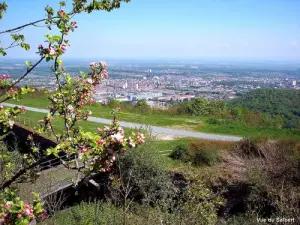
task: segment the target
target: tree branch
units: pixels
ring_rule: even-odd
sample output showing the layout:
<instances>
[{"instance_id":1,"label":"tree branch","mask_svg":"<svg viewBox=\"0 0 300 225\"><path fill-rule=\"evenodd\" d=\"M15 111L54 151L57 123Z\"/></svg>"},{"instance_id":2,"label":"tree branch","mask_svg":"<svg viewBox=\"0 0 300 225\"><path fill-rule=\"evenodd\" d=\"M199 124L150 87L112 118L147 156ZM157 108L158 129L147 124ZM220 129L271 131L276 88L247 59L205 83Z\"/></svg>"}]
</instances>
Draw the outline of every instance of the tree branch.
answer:
<instances>
[{"instance_id":1,"label":"tree branch","mask_svg":"<svg viewBox=\"0 0 300 225\"><path fill-rule=\"evenodd\" d=\"M6 93L9 89L13 87L17 84L29 74L34 68L44 60L45 56L42 56L41 59L28 69L27 70L26 72L15 81L9 86L5 89L4 88L3 93L0 94L0 98L1 97L6 94ZM0 103L1 103L7 100L7 98L4 98L6 99L0 101Z\"/></svg>"},{"instance_id":2,"label":"tree branch","mask_svg":"<svg viewBox=\"0 0 300 225\"><path fill-rule=\"evenodd\" d=\"M1 184L0 191L4 191L3 190L8 187L21 176L26 173L26 171L35 167L42 163L45 158L44 157L39 160L24 168L19 170L13 177L6 181Z\"/></svg>"},{"instance_id":3,"label":"tree branch","mask_svg":"<svg viewBox=\"0 0 300 225\"><path fill-rule=\"evenodd\" d=\"M48 20L48 18L43 18L45 19L42 19L32 22L19 26L15 28L10 29L2 31L0 31L0 35L6 33L16 32L29 26L39 26L35 24L37 24L44 21ZM72 17L76 14L81 12L75 12L73 9L72 12L68 13L68 15ZM57 16L56 16L51 18L54 19L61 18Z\"/></svg>"},{"instance_id":4,"label":"tree branch","mask_svg":"<svg viewBox=\"0 0 300 225\"><path fill-rule=\"evenodd\" d=\"M34 22L28 23L21 26L15 28L2 31L0 33L1 34L13 32L24 28L28 26L34 25L41 22L48 20L45 18L46 19L41 19Z\"/></svg>"}]
</instances>

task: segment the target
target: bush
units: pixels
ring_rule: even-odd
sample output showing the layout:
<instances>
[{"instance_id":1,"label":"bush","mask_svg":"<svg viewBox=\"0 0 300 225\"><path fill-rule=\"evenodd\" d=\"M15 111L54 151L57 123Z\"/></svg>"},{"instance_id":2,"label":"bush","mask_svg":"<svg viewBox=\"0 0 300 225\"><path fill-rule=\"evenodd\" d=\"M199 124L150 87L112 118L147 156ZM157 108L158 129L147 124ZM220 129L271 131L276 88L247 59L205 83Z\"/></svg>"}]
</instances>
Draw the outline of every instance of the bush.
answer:
<instances>
[{"instance_id":1,"label":"bush","mask_svg":"<svg viewBox=\"0 0 300 225\"><path fill-rule=\"evenodd\" d=\"M144 113L149 113L151 111L151 107L147 104L146 100L138 100L135 106L135 107L139 112Z\"/></svg>"},{"instance_id":2,"label":"bush","mask_svg":"<svg viewBox=\"0 0 300 225\"><path fill-rule=\"evenodd\" d=\"M171 151L170 157L177 160L184 160L184 157L186 157L188 150L186 146L182 144L179 145L178 144L172 152Z\"/></svg>"},{"instance_id":3,"label":"bush","mask_svg":"<svg viewBox=\"0 0 300 225\"><path fill-rule=\"evenodd\" d=\"M130 193L130 197L138 201L149 204L154 205L163 205L174 197L176 191L175 187L172 182L171 176L166 170L164 166L164 159L157 154L154 148L152 142L155 140L150 140L148 139L145 144L135 149L128 151L121 155L120 155L118 163L120 172L121 172L124 183L129 185L132 189Z\"/></svg>"},{"instance_id":4,"label":"bush","mask_svg":"<svg viewBox=\"0 0 300 225\"><path fill-rule=\"evenodd\" d=\"M221 156L220 158L219 151L221 149L211 148L210 148L206 146L202 143L198 141L194 141L189 144L187 154L186 160L190 162L195 165L208 165L210 166L215 164L221 161Z\"/></svg>"},{"instance_id":5,"label":"bush","mask_svg":"<svg viewBox=\"0 0 300 225\"><path fill-rule=\"evenodd\" d=\"M262 142L260 141L262 140L258 140L251 138L247 138L240 141L235 145L234 149L240 156L245 157L264 157L264 156L259 147L258 143Z\"/></svg>"},{"instance_id":6,"label":"bush","mask_svg":"<svg viewBox=\"0 0 300 225\"><path fill-rule=\"evenodd\" d=\"M300 186L299 153L297 150L297 144L299 141L294 139L274 140L270 141L264 138L258 139L247 139L240 142L235 146L236 153L243 157L246 170L242 182L248 186L248 188L243 188L246 192L236 197L236 200L243 199L243 204L247 211L262 217L270 217L274 218L279 217L292 218L299 219L300 211L299 203L300 201ZM232 198L232 194L228 197Z\"/></svg>"},{"instance_id":7,"label":"bush","mask_svg":"<svg viewBox=\"0 0 300 225\"><path fill-rule=\"evenodd\" d=\"M109 99L106 105L111 108L121 107L119 106L121 106L121 102L117 100L113 99Z\"/></svg>"},{"instance_id":8,"label":"bush","mask_svg":"<svg viewBox=\"0 0 300 225\"><path fill-rule=\"evenodd\" d=\"M120 209L108 203L82 203L65 210L59 212L56 216L49 219L41 223L43 225L76 225L80 224L82 225L107 224L122 225L122 213Z\"/></svg>"}]
</instances>

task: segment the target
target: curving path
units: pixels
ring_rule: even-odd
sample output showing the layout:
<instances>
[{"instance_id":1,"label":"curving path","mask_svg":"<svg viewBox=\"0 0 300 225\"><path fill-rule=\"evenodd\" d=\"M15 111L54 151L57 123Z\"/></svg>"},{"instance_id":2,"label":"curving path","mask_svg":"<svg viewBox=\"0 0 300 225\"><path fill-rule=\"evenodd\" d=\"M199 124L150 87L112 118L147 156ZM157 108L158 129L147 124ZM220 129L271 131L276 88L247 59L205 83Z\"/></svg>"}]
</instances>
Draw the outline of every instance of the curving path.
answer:
<instances>
[{"instance_id":1,"label":"curving path","mask_svg":"<svg viewBox=\"0 0 300 225\"><path fill-rule=\"evenodd\" d=\"M122 122L121 120L120 124L122 127L131 128L139 128L146 129L152 131L152 133L159 135L169 135L181 137L191 137L203 139L217 140L230 141L238 141L242 139L242 137L216 134L206 133L201 132L189 131L181 129L174 129L156 126L146 125L136 123L128 122ZM105 124L110 124L112 120L102 118L94 117L90 117L89 116L88 121ZM31 111L43 113L47 113L50 111L49 110L30 107L25 106L28 111ZM7 103L2 103L3 106L13 107L17 106L20 107L23 105L18 105Z\"/></svg>"}]
</instances>

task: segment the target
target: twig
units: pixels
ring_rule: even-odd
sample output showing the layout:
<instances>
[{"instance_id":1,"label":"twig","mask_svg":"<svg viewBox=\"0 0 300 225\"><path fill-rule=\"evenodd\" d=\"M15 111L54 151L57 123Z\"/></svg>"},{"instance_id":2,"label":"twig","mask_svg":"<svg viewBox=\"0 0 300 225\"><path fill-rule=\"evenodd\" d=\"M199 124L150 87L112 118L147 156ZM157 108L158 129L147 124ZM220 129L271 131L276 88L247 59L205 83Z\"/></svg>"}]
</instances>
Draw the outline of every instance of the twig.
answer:
<instances>
[{"instance_id":1,"label":"twig","mask_svg":"<svg viewBox=\"0 0 300 225\"><path fill-rule=\"evenodd\" d=\"M46 158L41 158L41 159L24 168L19 170L13 177L6 181L2 183L2 184L0 188L1 192L2 191L6 188L8 187L21 176L26 173L26 171L35 167L41 163L42 163L42 161Z\"/></svg>"},{"instance_id":2,"label":"twig","mask_svg":"<svg viewBox=\"0 0 300 225\"><path fill-rule=\"evenodd\" d=\"M3 93L0 94L0 98L1 97L6 94L6 93L9 89L13 87L17 84L29 74L34 68L44 60L45 56L42 56L41 59L28 69L27 70L26 72L15 81L9 86L5 89L4 89ZM7 100L7 98L4 98L6 99L0 101L0 103L1 103Z\"/></svg>"}]
</instances>

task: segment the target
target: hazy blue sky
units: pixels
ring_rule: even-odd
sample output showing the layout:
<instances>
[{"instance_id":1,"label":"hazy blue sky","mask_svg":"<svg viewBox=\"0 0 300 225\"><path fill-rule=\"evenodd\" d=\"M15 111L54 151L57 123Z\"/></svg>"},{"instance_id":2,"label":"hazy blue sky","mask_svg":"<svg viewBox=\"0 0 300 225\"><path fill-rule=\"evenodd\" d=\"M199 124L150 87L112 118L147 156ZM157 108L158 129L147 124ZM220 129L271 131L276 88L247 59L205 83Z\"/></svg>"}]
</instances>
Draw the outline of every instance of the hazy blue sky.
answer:
<instances>
[{"instance_id":1,"label":"hazy blue sky","mask_svg":"<svg viewBox=\"0 0 300 225\"><path fill-rule=\"evenodd\" d=\"M128 4L123 4L120 9L109 13L105 12L98 12L88 15L81 15L76 18L80 28L69 37L72 46L68 49L67 57L104 58L110 57L115 58L165 58L169 57L176 58L227 58L284 59L300 59L300 0L133 0ZM46 4L56 6L58 1L52 0L7 0L8 6L8 12L0 23L0 30L42 18L44 14L43 9ZM43 40L43 34L49 30L42 28L30 28L23 32L34 48ZM34 51L27 53L21 50L13 50L9 52L11 57L25 57L34 55ZM0 35L0 41L6 42L6 38Z\"/></svg>"}]
</instances>

